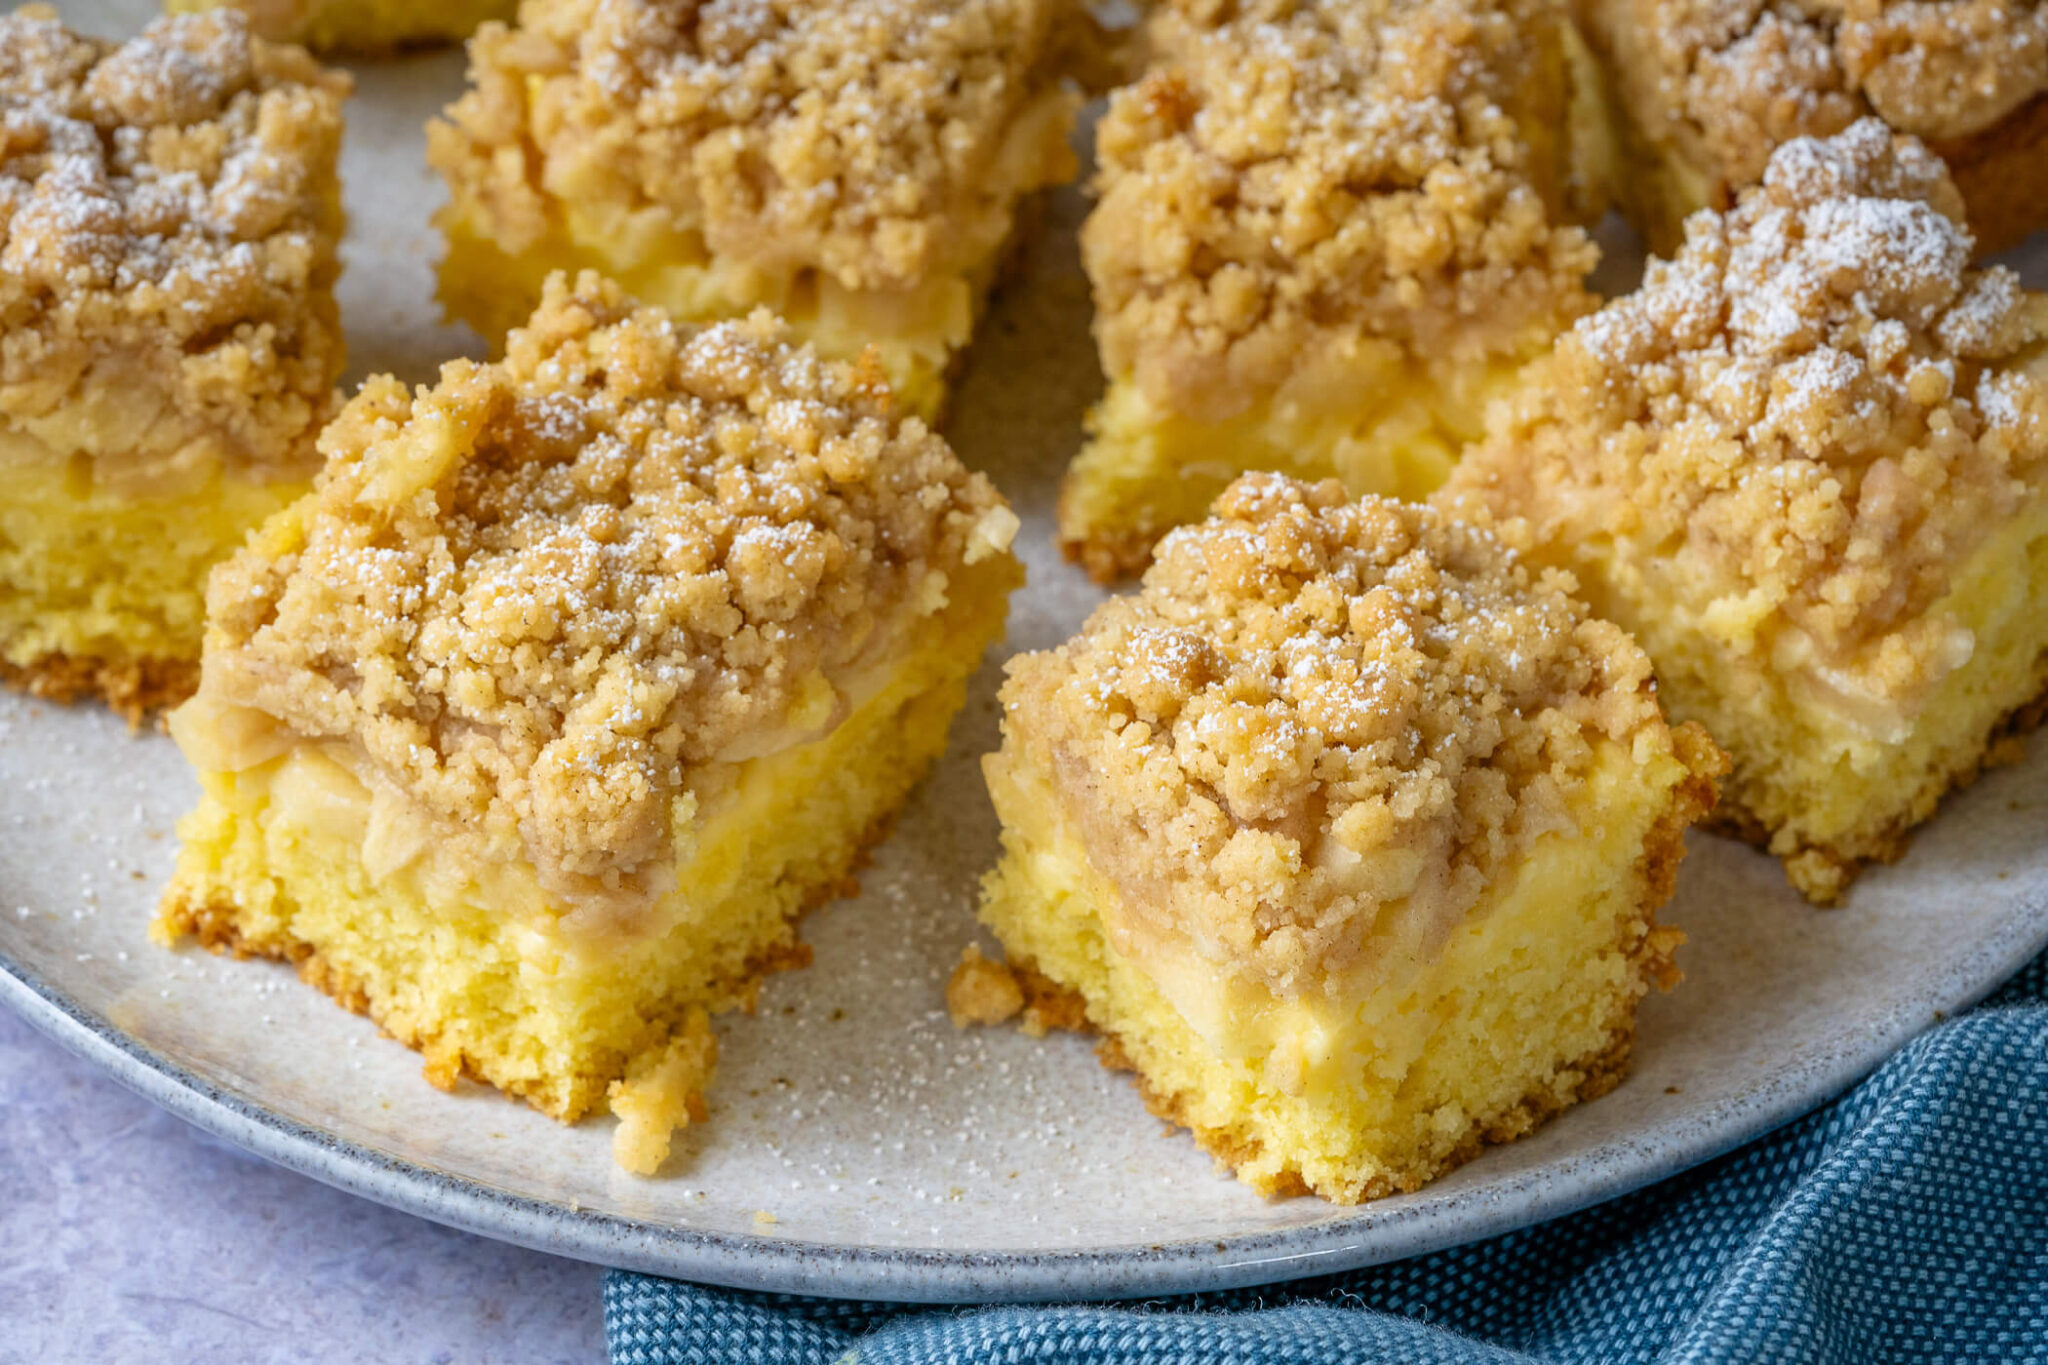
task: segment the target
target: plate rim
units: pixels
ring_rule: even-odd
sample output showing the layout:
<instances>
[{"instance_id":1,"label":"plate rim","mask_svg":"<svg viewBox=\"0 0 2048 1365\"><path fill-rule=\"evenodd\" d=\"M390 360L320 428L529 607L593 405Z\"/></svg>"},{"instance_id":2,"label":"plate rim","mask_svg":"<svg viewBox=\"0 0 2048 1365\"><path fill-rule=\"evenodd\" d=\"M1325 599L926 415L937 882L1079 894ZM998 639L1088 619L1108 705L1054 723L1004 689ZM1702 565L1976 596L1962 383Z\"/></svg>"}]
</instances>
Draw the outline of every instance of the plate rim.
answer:
<instances>
[{"instance_id":1,"label":"plate rim","mask_svg":"<svg viewBox=\"0 0 2048 1365\"><path fill-rule=\"evenodd\" d=\"M321 1129L195 1072L121 1029L0 949L0 1001L56 1042L167 1111L272 1163L347 1192L461 1231L580 1261L734 1289L931 1305L1125 1299L1235 1289L1354 1270L1460 1246L1582 1210L1681 1174L1815 1110L1853 1085L1923 1031L1981 1000L2048 945L2048 892L2028 889L2014 899L2014 913L1939 979L1896 1003L1877 1026L1836 1032L1793 1068L1723 1103L1716 1122L1675 1118L1608 1139L1560 1163L1578 1178L1561 1180L1558 1161L1534 1166L1484 1191L1413 1195L1359 1205L1312 1224L1225 1237L1073 1250L975 1252L923 1247L872 1247L701 1229L565 1205L423 1165Z\"/></svg>"}]
</instances>

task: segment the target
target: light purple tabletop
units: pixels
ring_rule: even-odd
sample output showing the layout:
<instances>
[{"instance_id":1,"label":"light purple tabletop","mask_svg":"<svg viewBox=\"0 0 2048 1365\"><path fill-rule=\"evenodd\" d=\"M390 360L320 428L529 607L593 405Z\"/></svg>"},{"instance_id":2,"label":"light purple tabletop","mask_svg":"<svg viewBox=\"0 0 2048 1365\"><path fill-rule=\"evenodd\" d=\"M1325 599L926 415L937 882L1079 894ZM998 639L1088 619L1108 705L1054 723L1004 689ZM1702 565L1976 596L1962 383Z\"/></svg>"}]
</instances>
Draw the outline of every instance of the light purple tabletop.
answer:
<instances>
[{"instance_id":1,"label":"light purple tabletop","mask_svg":"<svg viewBox=\"0 0 2048 1365\"><path fill-rule=\"evenodd\" d=\"M599 1269L453 1231L328 1188L223 1144L122 1088L6 1011L0 1011L0 1360L52 1365L170 1360L234 1362L413 1362L419 1365L539 1364L604 1360Z\"/></svg>"}]
</instances>

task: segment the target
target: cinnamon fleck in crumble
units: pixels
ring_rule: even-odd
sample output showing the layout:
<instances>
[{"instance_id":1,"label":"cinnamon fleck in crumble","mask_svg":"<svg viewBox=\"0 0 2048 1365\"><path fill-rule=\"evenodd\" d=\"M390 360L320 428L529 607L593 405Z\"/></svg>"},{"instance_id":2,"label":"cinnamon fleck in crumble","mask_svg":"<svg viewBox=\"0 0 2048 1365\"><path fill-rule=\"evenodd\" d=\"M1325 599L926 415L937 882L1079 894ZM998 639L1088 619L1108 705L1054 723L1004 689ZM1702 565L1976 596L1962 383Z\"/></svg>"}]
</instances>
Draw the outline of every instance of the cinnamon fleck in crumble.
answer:
<instances>
[{"instance_id":1,"label":"cinnamon fleck in crumble","mask_svg":"<svg viewBox=\"0 0 2048 1365\"><path fill-rule=\"evenodd\" d=\"M949 572L1005 550L1016 522L983 476L968 473L921 420L900 417L854 366L827 363L787 340L766 313L739 323L683 327L590 275L550 281L542 306L497 364L449 363L438 385L412 394L391 378L371 380L322 437L329 463L313 496L214 576L203 700L255 708L305 737L352 743L372 787L390 785L448 827L484 839L487 856L530 859L547 889L570 899L657 893L675 827L688 828L694 766L733 762L826 732L847 710L844 688L946 600Z\"/></svg>"},{"instance_id":2,"label":"cinnamon fleck in crumble","mask_svg":"<svg viewBox=\"0 0 2048 1365\"><path fill-rule=\"evenodd\" d=\"M302 51L252 39L240 14L162 19L118 46L68 33L47 6L31 5L0 19L0 425L66 446L83 434L99 433L96 476L148 490L202 480L221 464L252 478L303 476L312 457L311 436L331 409L344 354L332 291L342 219L335 170L349 79L323 69ZM66 409L90 401L96 420L81 425Z\"/></svg>"},{"instance_id":3,"label":"cinnamon fleck in crumble","mask_svg":"<svg viewBox=\"0 0 2048 1365\"><path fill-rule=\"evenodd\" d=\"M1352 503L1334 480L1311 486L1276 475L1246 475L1229 487L1209 521L1168 534L1138 595L1105 603L1072 642L1013 660L1003 696L1012 735L1053 782L1095 869L1122 889L1128 913L1184 934L1202 955L1285 996L1311 991L1346 968L1371 939L1394 935L1427 952L1536 837L1571 826L1573 805L1602 738L1633 747L1639 759L1672 750L1643 655L1620 629L1591 615L1569 592L1569 577L1528 569L1490 535L1424 507L1371 497Z\"/></svg>"}]
</instances>

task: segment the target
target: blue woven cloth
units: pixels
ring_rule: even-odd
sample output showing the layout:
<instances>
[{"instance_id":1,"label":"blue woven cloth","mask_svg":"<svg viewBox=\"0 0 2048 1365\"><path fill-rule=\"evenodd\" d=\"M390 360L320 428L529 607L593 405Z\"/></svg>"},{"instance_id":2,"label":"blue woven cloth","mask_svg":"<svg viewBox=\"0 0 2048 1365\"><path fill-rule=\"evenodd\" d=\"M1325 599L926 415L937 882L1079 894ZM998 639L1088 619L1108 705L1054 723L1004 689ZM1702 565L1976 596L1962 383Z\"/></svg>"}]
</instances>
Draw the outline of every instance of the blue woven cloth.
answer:
<instances>
[{"instance_id":1,"label":"blue woven cloth","mask_svg":"<svg viewBox=\"0 0 2048 1365\"><path fill-rule=\"evenodd\" d=\"M1837 1102L1730 1155L1663 1184L1566 1218L1451 1251L1312 1281L1133 1306L1073 1306L940 1309L729 1292L613 1271L604 1284L607 1336L616 1365L741 1361L929 1365L952 1361L1282 1365L1476 1365L1480 1362L1892 1362L1945 1361L2048 1362L2048 956L2044 954L1980 1009L1931 1029Z\"/></svg>"}]
</instances>

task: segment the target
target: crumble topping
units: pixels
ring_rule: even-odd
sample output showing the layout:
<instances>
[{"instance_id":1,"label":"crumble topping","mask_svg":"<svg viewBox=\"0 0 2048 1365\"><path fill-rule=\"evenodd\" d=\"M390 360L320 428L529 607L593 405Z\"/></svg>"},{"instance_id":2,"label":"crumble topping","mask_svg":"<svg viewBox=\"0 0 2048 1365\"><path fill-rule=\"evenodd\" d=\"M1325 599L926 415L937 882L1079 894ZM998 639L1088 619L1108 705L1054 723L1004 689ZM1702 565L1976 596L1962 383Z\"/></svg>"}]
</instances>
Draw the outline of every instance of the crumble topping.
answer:
<instances>
[{"instance_id":1,"label":"crumble topping","mask_svg":"<svg viewBox=\"0 0 2048 1365\"><path fill-rule=\"evenodd\" d=\"M1147 77L1114 95L1097 131L1100 203L1082 232L1105 368L1133 377L1156 405L1212 421L1232 417L1281 385L1313 355L1353 353L1363 339L1386 338L1422 361L1461 364L1526 350L1593 305L1582 284L1597 255L1585 233L1552 220L1563 168L1543 164L1521 120L1563 125L1564 97L1555 17L1543 5L1479 0L1378 0L1344 5L1301 0L1178 0L1157 10L1147 30L1160 59Z\"/></svg>"},{"instance_id":2,"label":"crumble topping","mask_svg":"<svg viewBox=\"0 0 2048 1365\"><path fill-rule=\"evenodd\" d=\"M173 13L190 13L219 8L233 8L246 16L253 31L267 40L282 42L302 42L316 17L331 5L331 0L166 0L166 8Z\"/></svg>"},{"instance_id":3,"label":"crumble topping","mask_svg":"<svg viewBox=\"0 0 2048 1365\"><path fill-rule=\"evenodd\" d=\"M1960 139L1984 131L2048 88L2048 5L2035 0L1623 0L1595 0L1589 18L1603 45L1619 56L1616 74L1651 139L1699 148L1717 174L1736 186L1758 180L1774 148L1796 135L1830 136L1873 111L1897 129L1933 140Z\"/></svg>"},{"instance_id":4,"label":"crumble topping","mask_svg":"<svg viewBox=\"0 0 2048 1365\"><path fill-rule=\"evenodd\" d=\"M1096 869L1122 889L1127 912L1161 932L1184 935L1204 957L1287 995L1313 990L1353 965L1435 950L1490 881L1542 833L1569 828L1600 737L1631 746L1638 760L1673 751L1644 656L1622 630L1595 617L1569 593L1570 576L1530 570L1489 534L1422 506L1369 497L1352 503L1334 479L1312 486L1274 474L1250 474L1230 485L1207 522L1168 534L1138 595L1105 603L1067 645L1013 659L1003 694L1007 733L1050 778Z\"/></svg>"},{"instance_id":5,"label":"crumble topping","mask_svg":"<svg viewBox=\"0 0 2048 1365\"><path fill-rule=\"evenodd\" d=\"M546 889L573 904L630 908L662 893L675 839L738 761L826 734L858 699L844 691L906 646L909 632L945 608L950 574L1006 550L1015 522L993 488L918 419L894 416L887 393L855 366L827 363L789 341L765 311L743 322L688 328L587 273L572 285L558 275L500 363L449 362L436 386L412 394L390 377L370 381L321 438L328 463L314 493L214 574L200 708L252 708L306 739L341 743L379 801L394 791L446 831L484 840L479 857L530 860ZM200 767L240 766L231 754L198 756ZM268 757L260 738L242 762Z\"/></svg>"},{"instance_id":6,"label":"crumble topping","mask_svg":"<svg viewBox=\"0 0 2048 1365\"><path fill-rule=\"evenodd\" d=\"M1612 544L1626 571L1663 574L1728 647L1855 672L1855 691L1908 700L1969 656L1968 635L1925 615L1975 543L2041 490L2048 462L2048 308L2006 269L1965 269L1973 244L1945 168L1923 145L1868 118L1832 140L1794 139L1773 156L1763 181L1730 214L1694 214L1676 259L1653 263L1641 289L1580 322L1513 405L1494 411L1486 438L1468 454L1443 494L1449 505L1516 519L1543 545Z\"/></svg>"},{"instance_id":7,"label":"crumble topping","mask_svg":"<svg viewBox=\"0 0 2048 1365\"><path fill-rule=\"evenodd\" d=\"M2028 0L1846 0L1835 40L1844 72L1877 113L1896 129L1931 139L1957 139L1984 131L2048 88L2048 3Z\"/></svg>"},{"instance_id":8,"label":"crumble topping","mask_svg":"<svg viewBox=\"0 0 2048 1365\"><path fill-rule=\"evenodd\" d=\"M817 268L852 289L910 289L938 270L975 264L1007 238L1015 198L1073 174L1063 143L1053 165L1043 151L1048 118L1064 127L1076 102L1044 67L1060 26L1076 21L1072 0L877 0L818 5L799 0L726 0L678 6L642 0L532 0L515 29L487 24L470 45L473 87L429 132L429 160L449 178L455 196L485 205L505 250L525 251L548 232L549 199L665 209L674 230L699 233L711 252L771 269Z\"/></svg>"},{"instance_id":9,"label":"crumble topping","mask_svg":"<svg viewBox=\"0 0 2048 1365\"><path fill-rule=\"evenodd\" d=\"M225 13L160 20L119 46L69 34L45 5L0 17L0 422L33 435L80 403L91 405L101 476L146 483L209 473L220 460L253 477L306 476L313 461L312 433L331 411L344 352L332 291L342 219L335 173L349 78L322 69L302 51L253 40L241 15ZM51 434L67 448L78 436L76 418Z\"/></svg>"}]
</instances>

